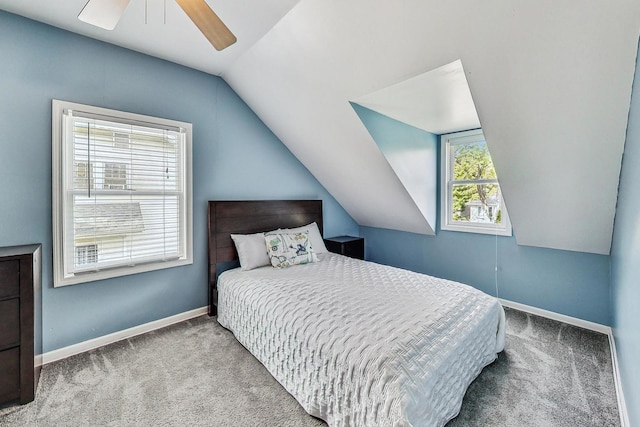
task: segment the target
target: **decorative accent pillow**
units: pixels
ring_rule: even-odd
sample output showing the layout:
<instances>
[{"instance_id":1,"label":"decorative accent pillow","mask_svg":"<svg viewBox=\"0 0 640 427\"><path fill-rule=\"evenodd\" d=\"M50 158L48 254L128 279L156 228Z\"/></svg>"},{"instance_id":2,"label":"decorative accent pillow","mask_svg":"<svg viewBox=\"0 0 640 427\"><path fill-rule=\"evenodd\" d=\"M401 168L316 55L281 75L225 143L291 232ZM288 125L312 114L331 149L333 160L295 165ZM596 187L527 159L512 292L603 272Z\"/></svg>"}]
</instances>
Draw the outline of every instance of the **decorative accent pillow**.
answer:
<instances>
[{"instance_id":1,"label":"decorative accent pillow","mask_svg":"<svg viewBox=\"0 0 640 427\"><path fill-rule=\"evenodd\" d=\"M270 259L265 247L265 237L264 233L256 233L247 235L237 234L231 234L231 238L233 239L239 258L241 269L245 271L270 264Z\"/></svg>"},{"instance_id":2,"label":"decorative accent pillow","mask_svg":"<svg viewBox=\"0 0 640 427\"><path fill-rule=\"evenodd\" d=\"M287 229L280 229L276 232L293 233L297 233L307 231L309 232L309 236L314 253L318 254L328 252L324 243L323 237L320 233L319 228L316 222L312 222L312 223L299 227Z\"/></svg>"},{"instance_id":3,"label":"decorative accent pillow","mask_svg":"<svg viewBox=\"0 0 640 427\"><path fill-rule=\"evenodd\" d=\"M311 242L309 238L309 231L295 233L289 233L277 232L265 235L264 239L272 265L277 268L282 268L294 265L310 263L317 261L317 255L313 252Z\"/></svg>"}]
</instances>

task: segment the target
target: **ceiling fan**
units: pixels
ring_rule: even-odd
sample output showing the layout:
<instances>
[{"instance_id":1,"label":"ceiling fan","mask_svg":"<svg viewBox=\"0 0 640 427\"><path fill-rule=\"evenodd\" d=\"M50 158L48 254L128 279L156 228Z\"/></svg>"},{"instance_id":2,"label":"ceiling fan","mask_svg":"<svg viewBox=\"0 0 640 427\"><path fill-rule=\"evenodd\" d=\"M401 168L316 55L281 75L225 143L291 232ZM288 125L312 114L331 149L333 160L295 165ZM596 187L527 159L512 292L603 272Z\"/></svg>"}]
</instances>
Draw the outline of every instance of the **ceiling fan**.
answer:
<instances>
[{"instance_id":1,"label":"ceiling fan","mask_svg":"<svg viewBox=\"0 0 640 427\"><path fill-rule=\"evenodd\" d=\"M234 35L216 14L208 5L205 0L175 0L198 28L214 47L218 51L223 50L237 41ZM86 4L78 16L80 20L89 24L108 30L113 30L128 5L130 0L89 0Z\"/></svg>"}]
</instances>

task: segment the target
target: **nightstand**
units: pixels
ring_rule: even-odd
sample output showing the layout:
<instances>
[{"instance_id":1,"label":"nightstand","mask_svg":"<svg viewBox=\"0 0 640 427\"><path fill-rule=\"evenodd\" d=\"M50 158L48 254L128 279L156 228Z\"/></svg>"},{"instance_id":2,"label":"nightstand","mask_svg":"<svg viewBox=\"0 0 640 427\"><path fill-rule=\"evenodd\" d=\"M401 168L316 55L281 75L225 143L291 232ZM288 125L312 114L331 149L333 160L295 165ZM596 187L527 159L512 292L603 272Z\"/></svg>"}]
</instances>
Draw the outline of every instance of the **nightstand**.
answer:
<instances>
[{"instance_id":1,"label":"nightstand","mask_svg":"<svg viewBox=\"0 0 640 427\"><path fill-rule=\"evenodd\" d=\"M325 245L328 251L354 258L364 260L364 238L351 236L338 236L324 239Z\"/></svg>"}]
</instances>

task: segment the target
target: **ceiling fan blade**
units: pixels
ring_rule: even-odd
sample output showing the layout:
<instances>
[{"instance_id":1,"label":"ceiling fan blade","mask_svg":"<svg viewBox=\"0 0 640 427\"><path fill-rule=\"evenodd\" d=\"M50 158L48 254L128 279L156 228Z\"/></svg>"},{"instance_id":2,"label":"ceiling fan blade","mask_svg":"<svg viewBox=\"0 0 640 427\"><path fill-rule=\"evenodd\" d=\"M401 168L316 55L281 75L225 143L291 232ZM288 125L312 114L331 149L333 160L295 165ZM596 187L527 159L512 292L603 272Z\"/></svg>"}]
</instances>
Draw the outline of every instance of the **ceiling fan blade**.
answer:
<instances>
[{"instance_id":1,"label":"ceiling fan blade","mask_svg":"<svg viewBox=\"0 0 640 427\"><path fill-rule=\"evenodd\" d=\"M108 30L113 30L121 17L130 0L89 0L84 7L78 16L78 19L89 24Z\"/></svg>"},{"instance_id":2,"label":"ceiling fan blade","mask_svg":"<svg viewBox=\"0 0 640 427\"><path fill-rule=\"evenodd\" d=\"M220 51L233 44L237 41L236 37L208 5L204 0L175 0L214 47L216 50Z\"/></svg>"}]
</instances>

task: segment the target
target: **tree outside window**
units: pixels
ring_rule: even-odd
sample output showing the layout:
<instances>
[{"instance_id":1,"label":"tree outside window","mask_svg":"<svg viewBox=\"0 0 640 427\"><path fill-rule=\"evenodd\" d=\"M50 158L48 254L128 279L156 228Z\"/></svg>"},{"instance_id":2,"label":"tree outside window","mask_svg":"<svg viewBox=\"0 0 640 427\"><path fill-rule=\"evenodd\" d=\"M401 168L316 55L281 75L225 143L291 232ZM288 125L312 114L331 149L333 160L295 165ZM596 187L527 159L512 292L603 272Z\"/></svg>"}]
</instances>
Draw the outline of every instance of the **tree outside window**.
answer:
<instances>
[{"instance_id":1,"label":"tree outside window","mask_svg":"<svg viewBox=\"0 0 640 427\"><path fill-rule=\"evenodd\" d=\"M495 168L493 164L487 143L481 130L470 131L446 135L442 136L443 152L443 213L441 228L447 230L505 234L510 235L511 229L505 209Z\"/></svg>"}]
</instances>

